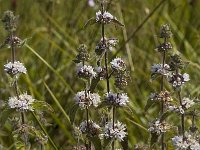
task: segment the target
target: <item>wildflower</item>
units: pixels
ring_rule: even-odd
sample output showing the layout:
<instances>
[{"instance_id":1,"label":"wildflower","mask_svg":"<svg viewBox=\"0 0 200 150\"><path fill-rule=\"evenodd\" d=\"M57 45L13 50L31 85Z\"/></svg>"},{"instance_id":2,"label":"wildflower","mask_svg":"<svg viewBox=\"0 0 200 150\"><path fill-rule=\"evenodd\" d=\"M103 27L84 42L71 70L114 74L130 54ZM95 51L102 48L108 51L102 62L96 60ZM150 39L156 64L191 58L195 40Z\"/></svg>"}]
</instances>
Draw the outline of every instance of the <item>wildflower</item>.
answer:
<instances>
[{"instance_id":1,"label":"wildflower","mask_svg":"<svg viewBox=\"0 0 200 150\"><path fill-rule=\"evenodd\" d=\"M126 93L116 93L118 94L113 93L109 92L111 93L107 93L105 98L105 102L109 105L114 106L126 106L129 101L129 98Z\"/></svg>"},{"instance_id":2,"label":"wildflower","mask_svg":"<svg viewBox=\"0 0 200 150\"><path fill-rule=\"evenodd\" d=\"M110 62L112 69L113 69L117 71L125 71L126 69L126 65L124 61L120 58L116 58L114 59Z\"/></svg>"},{"instance_id":3,"label":"wildflower","mask_svg":"<svg viewBox=\"0 0 200 150\"><path fill-rule=\"evenodd\" d=\"M165 104L166 104L172 101L172 99L169 92L167 91L162 91L159 93L151 93L149 97L149 99L153 101L153 100L157 101L161 101L161 100L165 102Z\"/></svg>"},{"instance_id":4,"label":"wildflower","mask_svg":"<svg viewBox=\"0 0 200 150\"><path fill-rule=\"evenodd\" d=\"M90 55L89 55L87 46L83 44L81 44L78 49L78 53L75 60L73 61L76 63L84 62L89 60Z\"/></svg>"},{"instance_id":5,"label":"wildflower","mask_svg":"<svg viewBox=\"0 0 200 150\"><path fill-rule=\"evenodd\" d=\"M172 49L172 44L169 42L165 42L163 43L156 48L157 51L160 52L166 51Z\"/></svg>"},{"instance_id":6,"label":"wildflower","mask_svg":"<svg viewBox=\"0 0 200 150\"><path fill-rule=\"evenodd\" d=\"M9 31L7 32L12 32L16 30L17 26L17 23L18 17L14 16L13 12L11 11L6 11L3 16L2 21L4 25L5 30Z\"/></svg>"},{"instance_id":7,"label":"wildflower","mask_svg":"<svg viewBox=\"0 0 200 150\"><path fill-rule=\"evenodd\" d=\"M81 123L79 128L82 133L82 134L86 134L91 137L98 135L100 132L100 126L91 120L88 120L88 125L87 122L86 120L82 122Z\"/></svg>"},{"instance_id":8,"label":"wildflower","mask_svg":"<svg viewBox=\"0 0 200 150\"><path fill-rule=\"evenodd\" d=\"M188 134L187 133L185 137L183 140L183 136L176 136L172 138L172 142L175 148L175 150L200 150L200 145L198 141L193 135Z\"/></svg>"},{"instance_id":9,"label":"wildflower","mask_svg":"<svg viewBox=\"0 0 200 150\"><path fill-rule=\"evenodd\" d=\"M12 75L16 75L20 73L22 73L26 74L27 72L26 68L23 66L23 64L18 61L13 62L15 63L10 62L4 65L4 71L9 74Z\"/></svg>"},{"instance_id":10,"label":"wildflower","mask_svg":"<svg viewBox=\"0 0 200 150\"><path fill-rule=\"evenodd\" d=\"M164 24L166 25L162 25L160 31L160 38L170 38L172 35L170 27L168 24Z\"/></svg>"},{"instance_id":11,"label":"wildflower","mask_svg":"<svg viewBox=\"0 0 200 150\"><path fill-rule=\"evenodd\" d=\"M100 67L96 67L95 70L98 74L98 75L100 78L100 80L102 80L106 78L106 68L104 66L103 68L99 66Z\"/></svg>"},{"instance_id":12,"label":"wildflower","mask_svg":"<svg viewBox=\"0 0 200 150\"><path fill-rule=\"evenodd\" d=\"M169 71L170 67L168 64L164 64L164 66L161 64L154 64L151 68L151 73L154 74L159 74L167 76L169 75Z\"/></svg>"},{"instance_id":13,"label":"wildflower","mask_svg":"<svg viewBox=\"0 0 200 150\"><path fill-rule=\"evenodd\" d=\"M169 128L170 126L164 122L160 122L159 120L154 121L156 122L151 123L149 129L148 130L152 133L157 133L155 134L160 135L162 133L166 132Z\"/></svg>"},{"instance_id":14,"label":"wildflower","mask_svg":"<svg viewBox=\"0 0 200 150\"><path fill-rule=\"evenodd\" d=\"M115 83L114 83L116 87L120 90L124 90L127 86L129 81L131 80L130 77L129 73L127 72L117 72L115 75Z\"/></svg>"},{"instance_id":15,"label":"wildflower","mask_svg":"<svg viewBox=\"0 0 200 150\"><path fill-rule=\"evenodd\" d=\"M107 42L108 47L110 51L112 51L116 45L117 45L119 41L116 39L108 39Z\"/></svg>"},{"instance_id":16,"label":"wildflower","mask_svg":"<svg viewBox=\"0 0 200 150\"><path fill-rule=\"evenodd\" d=\"M185 109L189 109L191 107L195 104L194 101L189 98L185 97L182 99L182 105Z\"/></svg>"},{"instance_id":17,"label":"wildflower","mask_svg":"<svg viewBox=\"0 0 200 150\"><path fill-rule=\"evenodd\" d=\"M9 98L8 103L9 107L17 110L18 111L29 111L27 110L31 111L34 111L34 109L32 105L34 103L35 99L33 99L31 95L29 95L26 93L19 95L19 97L16 96L12 97Z\"/></svg>"},{"instance_id":18,"label":"wildflower","mask_svg":"<svg viewBox=\"0 0 200 150\"><path fill-rule=\"evenodd\" d=\"M92 106L97 107L100 102L100 96L96 93L88 93L85 91L81 91L77 93L74 98L76 102L79 106L81 109L85 109L87 107Z\"/></svg>"},{"instance_id":19,"label":"wildflower","mask_svg":"<svg viewBox=\"0 0 200 150\"><path fill-rule=\"evenodd\" d=\"M104 133L104 137L108 139L108 138L115 139L119 140L120 142L124 140L123 139L126 137L127 133L126 130L126 126L120 122L118 120L117 123L114 124L114 129L113 126L112 122L107 122L105 126Z\"/></svg>"},{"instance_id":20,"label":"wildflower","mask_svg":"<svg viewBox=\"0 0 200 150\"><path fill-rule=\"evenodd\" d=\"M183 75L179 73L179 74L172 73L172 75L170 75L169 80L169 81L172 85L174 88L178 88L182 86L183 84L184 86L184 83L190 80L189 75L186 73L183 74Z\"/></svg>"},{"instance_id":21,"label":"wildflower","mask_svg":"<svg viewBox=\"0 0 200 150\"><path fill-rule=\"evenodd\" d=\"M79 66L77 70L77 73L80 78L86 78L84 79L95 78L96 76L96 72L95 72L93 67L91 66L83 65L85 66Z\"/></svg>"},{"instance_id":22,"label":"wildflower","mask_svg":"<svg viewBox=\"0 0 200 150\"><path fill-rule=\"evenodd\" d=\"M107 24L110 23L113 19L117 19L114 17L113 18L113 14L112 16L109 12L104 11L106 12L103 12L103 15L102 12L99 10L96 14L96 22Z\"/></svg>"}]
</instances>

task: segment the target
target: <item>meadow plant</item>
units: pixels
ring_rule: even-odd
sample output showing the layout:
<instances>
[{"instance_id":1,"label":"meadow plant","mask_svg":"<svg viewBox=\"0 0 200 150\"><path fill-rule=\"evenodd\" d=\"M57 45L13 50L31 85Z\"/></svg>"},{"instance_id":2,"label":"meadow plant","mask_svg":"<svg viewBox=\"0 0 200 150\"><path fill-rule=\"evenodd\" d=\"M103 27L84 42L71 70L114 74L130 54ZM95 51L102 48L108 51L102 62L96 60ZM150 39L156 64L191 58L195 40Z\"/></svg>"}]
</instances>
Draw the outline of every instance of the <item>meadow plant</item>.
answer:
<instances>
[{"instance_id":1,"label":"meadow plant","mask_svg":"<svg viewBox=\"0 0 200 150\"><path fill-rule=\"evenodd\" d=\"M172 35L170 28L168 24L161 26L160 38L164 39L164 42L162 43L156 48L157 52L161 53L162 60L162 64L156 64L152 65L151 70L151 80L160 79L160 89L158 93L151 93L145 109L146 110L155 103L160 103L160 114L158 118L151 122L148 130L151 134L150 146L149 147L150 149L158 147L160 145L160 149L164 150L168 149L169 145L167 145L169 139L167 135L168 131L171 135L172 134L176 133L177 125L179 128L179 125L168 123L167 118L174 113L180 115L180 124L181 128L178 136L171 137L173 146L177 150L191 150L193 149L198 150L199 148L197 129L194 124L194 116L195 116L194 112L193 107L197 106L197 100L192 99L187 97L182 97L181 92L185 84L191 79L187 73L182 73L186 67L188 63L182 60L179 54L168 51L172 49L172 45L169 41L169 39ZM193 121L190 131L186 132L185 129L185 122L186 124L185 115L188 113L193 116ZM171 84L171 92L168 91ZM159 138L160 140L160 144L158 144ZM168 65L166 62L168 59ZM194 129L192 133L191 129ZM166 54L169 53L169 55Z\"/></svg>"},{"instance_id":2,"label":"meadow plant","mask_svg":"<svg viewBox=\"0 0 200 150\"><path fill-rule=\"evenodd\" d=\"M86 135L85 142L86 149L91 149L94 145L95 149L104 149L111 146L112 150L116 149L115 146L115 142L116 140L120 142L123 148L128 147L127 130L125 125L117 120L116 116L116 112L118 107L126 107L129 101L129 97L123 91L126 87L130 79L125 62L119 57L115 58L109 62L109 53L110 55L118 43L118 39L114 38L107 38L105 33L105 29L106 25L115 24L113 25L124 26L113 15L105 10L105 1L100 1L101 10L96 12L96 17L89 19L85 26L86 27L93 24L99 24L101 27L101 38L95 49L97 60L96 62L97 66L95 67L87 64L90 60L90 54L88 53L87 46L83 44L78 48L78 53L74 62L77 63L77 76L83 80L85 84L85 89L77 93L74 98L76 105L78 105L80 109L85 110L86 114L86 120L82 122L79 127L80 132ZM111 117L108 112L105 121L98 126L95 122L91 120L90 111L90 107L95 107L99 109L103 109L111 112ZM96 86L102 81L106 81L106 92L100 96L98 93L94 93ZM112 76L114 77L116 92L111 92L110 81Z\"/></svg>"},{"instance_id":3,"label":"meadow plant","mask_svg":"<svg viewBox=\"0 0 200 150\"><path fill-rule=\"evenodd\" d=\"M16 33L18 17L14 15L13 11L6 11L2 18L2 22L4 27L8 34L8 36L3 44L1 44L1 48L6 46L11 49L11 60L4 65L4 70L8 77L10 81L13 92L11 91L12 96L9 97L5 104L0 116L2 128L6 122L12 123L12 134L14 141L15 145L14 147L18 149L24 148L25 149L32 147L34 143L38 143L35 147L43 147L48 140L47 136L41 131L37 129L31 121L29 121L27 115L30 113L38 113L46 109L50 110L51 108L47 103L43 101L39 101L35 99L25 91L26 92L22 92L19 88L18 81L22 75L27 75L27 70L23 63L16 59L16 54L17 48L21 48L25 44L25 40L21 40L20 38L16 36ZM31 141L33 138L35 142Z\"/></svg>"}]
</instances>

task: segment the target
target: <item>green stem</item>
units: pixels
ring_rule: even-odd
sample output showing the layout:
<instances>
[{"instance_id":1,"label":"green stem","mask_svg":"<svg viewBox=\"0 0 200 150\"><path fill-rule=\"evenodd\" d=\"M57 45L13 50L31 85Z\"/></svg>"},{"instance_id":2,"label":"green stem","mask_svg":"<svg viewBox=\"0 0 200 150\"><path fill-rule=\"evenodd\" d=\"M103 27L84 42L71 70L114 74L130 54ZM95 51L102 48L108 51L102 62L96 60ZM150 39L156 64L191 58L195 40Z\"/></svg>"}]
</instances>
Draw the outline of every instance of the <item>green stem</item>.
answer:
<instances>
[{"instance_id":1,"label":"green stem","mask_svg":"<svg viewBox=\"0 0 200 150\"><path fill-rule=\"evenodd\" d=\"M42 130L48 138L48 140L51 144L55 150L59 150L58 149L54 142L49 135L41 123L37 117L34 112L31 112L36 121Z\"/></svg>"}]
</instances>

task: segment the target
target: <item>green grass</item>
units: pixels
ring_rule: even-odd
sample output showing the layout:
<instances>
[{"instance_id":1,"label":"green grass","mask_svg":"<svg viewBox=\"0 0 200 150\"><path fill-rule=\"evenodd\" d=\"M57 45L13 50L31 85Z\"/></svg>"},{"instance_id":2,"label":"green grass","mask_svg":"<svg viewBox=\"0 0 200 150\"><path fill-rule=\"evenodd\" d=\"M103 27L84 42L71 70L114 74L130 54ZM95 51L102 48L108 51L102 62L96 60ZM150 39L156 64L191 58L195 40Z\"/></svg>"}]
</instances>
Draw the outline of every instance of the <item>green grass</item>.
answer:
<instances>
[{"instance_id":1,"label":"green grass","mask_svg":"<svg viewBox=\"0 0 200 150\"><path fill-rule=\"evenodd\" d=\"M100 37L99 26L94 25L83 30L83 26L88 19L94 16L97 10L88 6L86 0L58 0L52 5L50 0L18 0L15 13L20 16L18 34L21 39L29 38L27 43L24 47L17 50L17 57L26 65L28 72L28 76L20 78L20 85L21 91L27 91L33 95L36 99L47 101L54 108L54 113L48 113L44 115L49 125L45 127L47 132L59 149L67 149L76 143L72 135L72 127L69 122L69 113L74 104L73 97L76 92L84 88L84 84L76 76L75 64L72 62L77 52L76 50L81 43L87 44L91 54L94 54L94 48ZM111 56L117 53L125 59L131 71L131 75L132 81L127 89L128 94L130 98L130 105L132 112L120 110L117 114L119 119L128 125L129 148L132 148L134 144L147 142L149 135L147 131L148 123L158 115L158 110L155 106L146 113L143 111L149 94L159 88L159 83L155 81L150 83L150 66L154 63L159 63L161 57L154 50L159 43L157 36L159 33L160 25L167 23L171 25L173 36L171 41L174 46L174 51L178 50L186 61L191 62L186 71L191 75L191 82L184 88L185 94L197 97L199 96L200 82L200 61L199 57L200 53L200 15L199 11L200 7L200 1L196 0L167 0L157 7L161 0L113 0L108 10L126 25L124 28L116 28L109 25L106 29L106 33L107 37L115 37L119 39L120 43L116 51L109 54ZM0 60L1 75L0 84L0 97L1 101L6 101L12 93L8 84L8 80L3 71L3 66L10 57L10 53L9 49L1 49ZM0 16L2 16L3 12L11 9L11 0L0 0ZM0 144L4 145L8 147L12 145L12 139L7 136L0 136ZM3 42L6 37L6 33L1 24L0 29L0 41ZM80 110L77 114L75 123L79 124L83 116ZM105 83L102 82L97 88L105 92ZM10 133L9 126L6 129L2 128L0 130ZM95 54L91 62L95 62ZM36 123L37 128L41 127ZM51 142L47 144L51 147ZM28 116L33 119L32 115Z\"/></svg>"}]
</instances>

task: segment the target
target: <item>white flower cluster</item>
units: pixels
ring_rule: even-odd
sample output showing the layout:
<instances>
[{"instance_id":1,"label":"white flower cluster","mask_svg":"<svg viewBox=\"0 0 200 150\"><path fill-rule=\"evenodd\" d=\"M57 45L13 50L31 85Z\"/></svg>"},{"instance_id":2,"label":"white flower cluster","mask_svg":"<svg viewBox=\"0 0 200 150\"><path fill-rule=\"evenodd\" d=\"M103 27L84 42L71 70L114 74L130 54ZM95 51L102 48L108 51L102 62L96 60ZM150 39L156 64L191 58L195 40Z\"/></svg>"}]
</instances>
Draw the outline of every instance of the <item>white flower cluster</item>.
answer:
<instances>
[{"instance_id":1,"label":"white flower cluster","mask_svg":"<svg viewBox=\"0 0 200 150\"><path fill-rule=\"evenodd\" d=\"M126 126L120 122L118 120L117 123L114 124L114 129L113 126L112 122L107 122L107 124L105 126L104 132L104 136L105 138L118 139L120 142L124 140L123 139L126 137L127 133L126 130Z\"/></svg>"},{"instance_id":2,"label":"white flower cluster","mask_svg":"<svg viewBox=\"0 0 200 150\"><path fill-rule=\"evenodd\" d=\"M112 69L119 71L125 71L126 67L126 65L124 61L120 58L116 58L114 59L110 62Z\"/></svg>"},{"instance_id":3,"label":"white flower cluster","mask_svg":"<svg viewBox=\"0 0 200 150\"><path fill-rule=\"evenodd\" d=\"M91 120L88 121L88 125L87 122L86 120L82 122L81 123L79 128L83 135L84 134L88 132L88 135L93 136L98 135L101 128L100 127L100 126Z\"/></svg>"},{"instance_id":4,"label":"white flower cluster","mask_svg":"<svg viewBox=\"0 0 200 150\"><path fill-rule=\"evenodd\" d=\"M162 91L159 93L151 93L149 97L149 99L153 101L153 100L157 101L161 101L161 100L165 102L166 103L170 102L171 100L172 102L172 97L171 97L169 92L167 91Z\"/></svg>"},{"instance_id":5,"label":"white flower cluster","mask_svg":"<svg viewBox=\"0 0 200 150\"><path fill-rule=\"evenodd\" d=\"M102 12L99 10L96 14L96 22L108 24L109 23L114 19L116 19L116 18L112 16L114 15L112 15L108 12L105 11L102 15Z\"/></svg>"},{"instance_id":6,"label":"white flower cluster","mask_svg":"<svg viewBox=\"0 0 200 150\"><path fill-rule=\"evenodd\" d=\"M169 78L169 81L175 89L176 88L183 86L181 85L184 85L184 83L190 80L189 74L185 73L182 75L183 74L178 74L178 75L173 73Z\"/></svg>"},{"instance_id":7,"label":"white flower cluster","mask_svg":"<svg viewBox=\"0 0 200 150\"><path fill-rule=\"evenodd\" d=\"M115 94L117 93L113 93L109 92L111 93L107 93L105 98L105 102L109 105L122 106L126 106L129 101L129 98L126 93L119 93Z\"/></svg>"},{"instance_id":8,"label":"white flower cluster","mask_svg":"<svg viewBox=\"0 0 200 150\"><path fill-rule=\"evenodd\" d=\"M169 128L169 124L168 126L165 122L161 122L158 120L154 121L156 122L151 123L149 129L147 130L153 133L156 133L157 135L161 135L159 134L166 132Z\"/></svg>"},{"instance_id":9,"label":"white flower cluster","mask_svg":"<svg viewBox=\"0 0 200 150\"><path fill-rule=\"evenodd\" d=\"M114 47L118 44L119 41L116 39L108 39L107 42L108 47L110 51L113 51Z\"/></svg>"},{"instance_id":10,"label":"white flower cluster","mask_svg":"<svg viewBox=\"0 0 200 150\"><path fill-rule=\"evenodd\" d=\"M195 103L192 99L185 97L182 99L182 106L169 105L168 108L170 111L178 112L182 114L186 113L185 112L185 110L186 110L193 106Z\"/></svg>"},{"instance_id":11,"label":"white flower cluster","mask_svg":"<svg viewBox=\"0 0 200 150\"><path fill-rule=\"evenodd\" d=\"M27 71L23 64L18 61L13 62L15 63L10 62L4 65L4 71L9 74L12 75L16 75L20 73L22 73L26 74L27 72Z\"/></svg>"},{"instance_id":12,"label":"white flower cluster","mask_svg":"<svg viewBox=\"0 0 200 150\"><path fill-rule=\"evenodd\" d=\"M84 91L82 91L78 92L75 96L74 99L81 109L85 109L87 107L92 106L97 107L100 102L101 102L100 100L100 96L96 93L88 93Z\"/></svg>"},{"instance_id":13,"label":"white flower cluster","mask_svg":"<svg viewBox=\"0 0 200 150\"><path fill-rule=\"evenodd\" d=\"M182 104L185 109L188 109L194 105L195 103L192 99L185 97L182 99Z\"/></svg>"},{"instance_id":14,"label":"white flower cluster","mask_svg":"<svg viewBox=\"0 0 200 150\"><path fill-rule=\"evenodd\" d=\"M34 111L34 109L32 105L34 103L35 99L33 99L31 95L29 95L26 93L19 95L19 97L15 96L14 97L10 97L8 101L8 106L11 108L13 108L17 110L18 111L28 111L28 110L30 111Z\"/></svg>"},{"instance_id":15,"label":"white flower cluster","mask_svg":"<svg viewBox=\"0 0 200 150\"><path fill-rule=\"evenodd\" d=\"M161 74L167 76L171 73L169 73L170 66L168 64L164 64L164 66L161 64L154 64L151 68L151 73Z\"/></svg>"},{"instance_id":16,"label":"white flower cluster","mask_svg":"<svg viewBox=\"0 0 200 150\"><path fill-rule=\"evenodd\" d=\"M96 76L96 72L95 72L93 67L91 66L83 65L85 66L78 66L77 71L78 76L81 78L87 78L85 79L91 78L95 78Z\"/></svg>"},{"instance_id":17,"label":"white flower cluster","mask_svg":"<svg viewBox=\"0 0 200 150\"><path fill-rule=\"evenodd\" d=\"M176 136L172 138L172 142L175 148L175 150L200 150L200 146L199 142L191 135L189 134L188 133L183 141L183 136Z\"/></svg>"}]
</instances>

